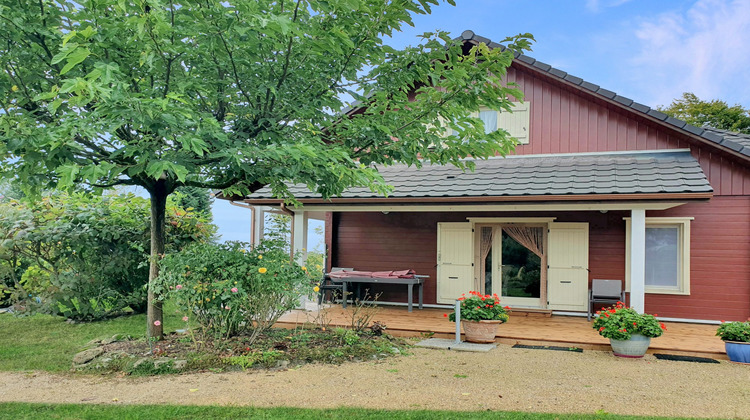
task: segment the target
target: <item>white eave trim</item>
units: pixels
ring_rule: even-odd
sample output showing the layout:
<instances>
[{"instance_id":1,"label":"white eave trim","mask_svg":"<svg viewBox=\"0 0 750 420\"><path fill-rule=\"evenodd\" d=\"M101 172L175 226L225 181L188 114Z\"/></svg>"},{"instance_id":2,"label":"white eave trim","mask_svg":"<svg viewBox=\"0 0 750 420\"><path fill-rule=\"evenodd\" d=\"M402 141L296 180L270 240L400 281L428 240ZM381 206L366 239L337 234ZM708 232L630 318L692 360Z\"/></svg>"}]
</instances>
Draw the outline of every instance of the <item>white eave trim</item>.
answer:
<instances>
[{"instance_id":1,"label":"white eave trim","mask_svg":"<svg viewBox=\"0 0 750 420\"><path fill-rule=\"evenodd\" d=\"M660 211L669 209L686 204L685 202L638 202L634 203L620 202L613 203L560 203L538 204L461 204L437 205L386 205L380 204L370 205L366 204L356 205L306 204L300 207L289 207L288 209L294 212L310 211L331 212L481 212L556 211L626 211L637 209Z\"/></svg>"}]
</instances>

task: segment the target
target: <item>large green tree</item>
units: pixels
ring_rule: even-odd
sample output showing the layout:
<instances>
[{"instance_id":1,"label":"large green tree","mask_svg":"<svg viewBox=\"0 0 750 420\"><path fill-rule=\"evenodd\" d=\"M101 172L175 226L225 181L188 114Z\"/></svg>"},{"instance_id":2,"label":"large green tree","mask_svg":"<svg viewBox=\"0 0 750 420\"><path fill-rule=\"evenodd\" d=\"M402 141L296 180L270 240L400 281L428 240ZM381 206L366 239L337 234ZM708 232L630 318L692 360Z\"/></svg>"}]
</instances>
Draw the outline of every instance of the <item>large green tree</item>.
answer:
<instances>
[{"instance_id":1,"label":"large green tree","mask_svg":"<svg viewBox=\"0 0 750 420\"><path fill-rule=\"evenodd\" d=\"M681 97L674 100L669 106L656 108L660 111L666 114L682 120L699 127L708 127L750 134L750 109L745 109L739 103L729 107L726 101L718 100L712 100L708 101L702 100L692 93L686 92Z\"/></svg>"},{"instance_id":2,"label":"large green tree","mask_svg":"<svg viewBox=\"0 0 750 420\"><path fill-rule=\"evenodd\" d=\"M481 107L510 110L510 100L522 96L515 86L501 82L516 50L528 48L530 35L509 37L506 49L489 49L484 43L469 49L441 32L424 34L417 46L396 50L383 44L383 39L412 21L413 15L429 13L441 0L50 0L26 1L0 0L0 169L7 176L17 176L29 189L82 187L101 189L122 185L140 185L148 191L151 201L151 280L158 274L157 258L164 253L164 216L167 196L181 186L219 189L229 196L245 196L266 185L279 197L293 202L286 185L299 182L327 197L337 195L350 186L365 186L385 195L388 191L375 166L402 162L410 165L451 164L464 168L472 164L464 156L484 157L510 151L515 143L503 130L485 135L481 120L470 115ZM161 306L149 291L148 336L161 336ZM338 114L352 97L365 106L343 115ZM446 123L457 133L445 136Z\"/></svg>"}]
</instances>

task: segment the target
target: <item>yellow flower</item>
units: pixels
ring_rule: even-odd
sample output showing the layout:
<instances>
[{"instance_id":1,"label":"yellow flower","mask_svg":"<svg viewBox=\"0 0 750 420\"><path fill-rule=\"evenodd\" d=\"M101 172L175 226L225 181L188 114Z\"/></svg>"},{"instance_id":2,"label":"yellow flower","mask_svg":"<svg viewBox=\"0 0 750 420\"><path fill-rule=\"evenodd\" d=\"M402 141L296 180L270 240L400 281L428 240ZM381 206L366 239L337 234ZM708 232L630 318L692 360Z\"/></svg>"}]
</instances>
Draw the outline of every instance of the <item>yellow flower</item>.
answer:
<instances>
[{"instance_id":1,"label":"yellow flower","mask_svg":"<svg viewBox=\"0 0 750 420\"><path fill-rule=\"evenodd\" d=\"M307 267L305 266L303 266L301 267L303 271L307 271Z\"/></svg>"},{"instance_id":2,"label":"yellow flower","mask_svg":"<svg viewBox=\"0 0 750 420\"><path fill-rule=\"evenodd\" d=\"M315 291L313 292L317 292L315 293L319 292L320 288L317 286L315 286L313 290Z\"/></svg>"},{"instance_id":3,"label":"yellow flower","mask_svg":"<svg viewBox=\"0 0 750 420\"><path fill-rule=\"evenodd\" d=\"M322 268L320 264L317 264L316 267L319 271L321 268Z\"/></svg>"},{"instance_id":4,"label":"yellow flower","mask_svg":"<svg viewBox=\"0 0 750 420\"><path fill-rule=\"evenodd\" d=\"M205 299L207 303L208 302L210 301L210 298L207 298Z\"/></svg>"},{"instance_id":5,"label":"yellow flower","mask_svg":"<svg viewBox=\"0 0 750 420\"><path fill-rule=\"evenodd\" d=\"M267 271L268 270L264 267L262 267L258 269L258 272L262 274L266 273Z\"/></svg>"},{"instance_id":6,"label":"yellow flower","mask_svg":"<svg viewBox=\"0 0 750 420\"><path fill-rule=\"evenodd\" d=\"M13 92L17 92L19 89L17 85L13 85L11 88L12 93Z\"/></svg>"},{"instance_id":7,"label":"yellow flower","mask_svg":"<svg viewBox=\"0 0 750 420\"><path fill-rule=\"evenodd\" d=\"M246 253L248 251L246 249L242 249L241 251L242 253Z\"/></svg>"},{"instance_id":8,"label":"yellow flower","mask_svg":"<svg viewBox=\"0 0 750 420\"><path fill-rule=\"evenodd\" d=\"M258 255L258 259L263 259L263 255Z\"/></svg>"}]
</instances>

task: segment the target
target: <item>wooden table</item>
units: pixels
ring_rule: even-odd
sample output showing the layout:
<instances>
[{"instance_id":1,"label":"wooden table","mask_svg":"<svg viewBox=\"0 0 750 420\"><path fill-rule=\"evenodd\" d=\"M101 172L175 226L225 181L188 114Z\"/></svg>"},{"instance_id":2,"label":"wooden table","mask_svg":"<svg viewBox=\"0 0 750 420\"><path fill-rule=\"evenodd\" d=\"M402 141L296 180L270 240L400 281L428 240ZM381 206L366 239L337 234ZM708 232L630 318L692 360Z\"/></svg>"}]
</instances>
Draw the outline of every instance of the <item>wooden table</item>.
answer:
<instances>
[{"instance_id":1,"label":"wooden table","mask_svg":"<svg viewBox=\"0 0 750 420\"><path fill-rule=\"evenodd\" d=\"M367 283L392 284L399 284L407 286L408 296L408 312L412 312L413 302L413 286L418 285L418 305L419 309L423 309L423 290L424 282L430 277L426 275L416 275L412 278L390 278L368 277L349 277L335 278L329 277L332 282L337 283L342 283L343 301L342 306L346 309L349 285L354 283L358 284Z\"/></svg>"}]
</instances>

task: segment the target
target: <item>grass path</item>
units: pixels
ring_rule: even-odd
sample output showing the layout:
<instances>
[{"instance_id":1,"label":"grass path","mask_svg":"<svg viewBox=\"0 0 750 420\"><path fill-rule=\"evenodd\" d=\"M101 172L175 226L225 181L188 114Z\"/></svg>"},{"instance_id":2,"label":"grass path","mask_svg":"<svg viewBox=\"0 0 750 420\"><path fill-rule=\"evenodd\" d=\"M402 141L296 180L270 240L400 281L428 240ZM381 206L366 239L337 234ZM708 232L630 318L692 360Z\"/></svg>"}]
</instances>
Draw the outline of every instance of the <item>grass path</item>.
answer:
<instances>
[{"instance_id":1,"label":"grass path","mask_svg":"<svg viewBox=\"0 0 750 420\"><path fill-rule=\"evenodd\" d=\"M46 418L44 419L64 420L95 419L130 420L150 418L167 420L174 419L285 419L314 420L331 419L406 420L429 419L466 419L551 420L640 419L668 419L663 417L614 416L602 413L598 415L570 415L515 412L474 412L379 410L345 408L331 409L272 408L213 407L155 405L133 406L122 405L118 406L84 405L60 405L17 403L0 403L0 413L9 418L20 420Z\"/></svg>"},{"instance_id":2,"label":"grass path","mask_svg":"<svg viewBox=\"0 0 750 420\"><path fill-rule=\"evenodd\" d=\"M64 318L55 316L41 315L18 317L3 312L0 316L0 371L39 370L53 372L69 371L73 356L78 352L91 340L101 338L110 337L116 334L125 334L134 337L143 337L146 329L146 315L131 315L98 322L74 324L66 323ZM178 328L184 328L185 324L171 306L165 305L164 319L165 333Z\"/></svg>"}]
</instances>

